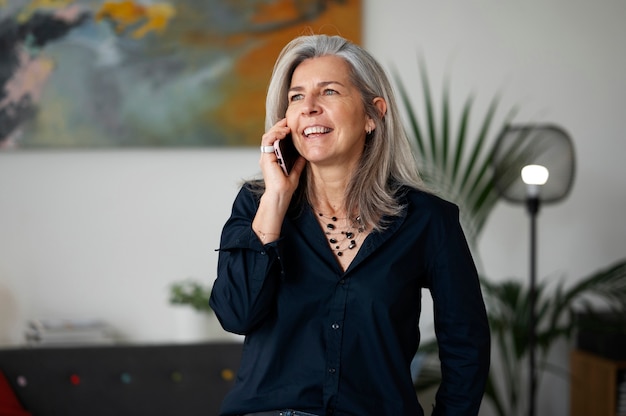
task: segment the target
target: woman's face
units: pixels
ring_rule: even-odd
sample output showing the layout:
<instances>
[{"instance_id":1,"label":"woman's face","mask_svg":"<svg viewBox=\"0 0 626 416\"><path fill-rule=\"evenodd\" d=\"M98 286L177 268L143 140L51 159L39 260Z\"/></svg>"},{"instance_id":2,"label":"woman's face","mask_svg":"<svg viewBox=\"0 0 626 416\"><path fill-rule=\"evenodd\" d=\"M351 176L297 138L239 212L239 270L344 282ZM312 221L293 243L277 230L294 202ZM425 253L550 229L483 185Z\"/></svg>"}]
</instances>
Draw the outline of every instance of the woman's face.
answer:
<instances>
[{"instance_id":1,"label":"woman's face","mask_svg":"<svg viewBox=\"0 0 626 416\"><path fill-rule=\"evenodd\" d=\"M322 166L339 166L352 167L358 162L364 147L366 131L375 127L374 122L366 115L359 90L352 83L349 76L350 68L346 61L336 56L325 56L306 60L297 66L293 74L288 95L288 107L286 112L287 124L291 129L293 138L298 151L310 162Z\"/></svg>"}]
</instances>

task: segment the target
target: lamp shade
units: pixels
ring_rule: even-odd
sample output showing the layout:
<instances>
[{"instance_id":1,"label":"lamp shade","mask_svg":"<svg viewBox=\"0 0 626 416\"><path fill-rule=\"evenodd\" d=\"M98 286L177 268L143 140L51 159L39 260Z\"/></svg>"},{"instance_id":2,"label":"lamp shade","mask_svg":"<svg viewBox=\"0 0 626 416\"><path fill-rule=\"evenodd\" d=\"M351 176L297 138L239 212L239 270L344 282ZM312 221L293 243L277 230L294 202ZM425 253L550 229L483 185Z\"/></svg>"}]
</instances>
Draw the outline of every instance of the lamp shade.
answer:
<instances>
[{"instance_id":1,"label":"lamp shade","mask_svg":"<svg viewBox=\"0 0 626 416\"><path fill-rule=\"evenodd\" d=\"M522 203L530 197L536 197L543 203L552 203L557 202L565 198L571 190L575 174L575 153L573 143L568 134L562 129L553 125L510 125L505 128L497 140L492 160L495 187L499 194L506 200L517 203Z\"/></svg>"}]
</instances>

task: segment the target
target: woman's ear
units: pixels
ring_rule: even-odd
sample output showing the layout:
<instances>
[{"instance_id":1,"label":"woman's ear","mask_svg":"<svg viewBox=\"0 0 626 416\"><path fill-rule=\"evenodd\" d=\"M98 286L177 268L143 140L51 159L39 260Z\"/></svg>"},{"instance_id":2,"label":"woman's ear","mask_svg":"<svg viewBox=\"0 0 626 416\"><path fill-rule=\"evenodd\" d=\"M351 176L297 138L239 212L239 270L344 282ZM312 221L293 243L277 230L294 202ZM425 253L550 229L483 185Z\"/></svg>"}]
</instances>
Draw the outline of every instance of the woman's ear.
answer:
<instances>
[{"instance_id":1,"label":"woman's ear","mask_svg":"<svg viewBox=\"0 0 626 416\"><path fill-rule=\"evenodd\" d=\"M373 101L374 106L378 109L379 115L382 120L386 113L387 109L387 105L385 100L381 97L376 97ZM368 117L366 125L366 131L369 135L376 127L376 124L374 120Z\"/></svg>"},{"instance_id":2,"label":"woman's ear","mask_svg":"<svg viewBox=\"0 0 626 416\"><path fill-rule=\"evenodd\" d=\"M380 114L381 120L386 115L387 109L387 105L385 99L381 97L375 97L373 101L374 106L376 106Z\"/></svg>"}]
</instances>

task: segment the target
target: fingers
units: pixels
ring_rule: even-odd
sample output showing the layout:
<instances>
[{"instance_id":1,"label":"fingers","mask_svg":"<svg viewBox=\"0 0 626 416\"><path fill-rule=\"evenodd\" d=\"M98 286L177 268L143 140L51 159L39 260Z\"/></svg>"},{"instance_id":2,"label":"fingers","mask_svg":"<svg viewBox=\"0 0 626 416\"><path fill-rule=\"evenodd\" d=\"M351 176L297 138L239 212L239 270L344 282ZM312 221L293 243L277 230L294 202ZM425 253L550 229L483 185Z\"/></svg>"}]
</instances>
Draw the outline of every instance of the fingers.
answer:
<instances>
[{"instance_id":1,"label":"fingers","mask_svg":"<svg viewBox=\"0 0 626 416\"><path fill-rule=\"evenodd\" d=\"M282 139L288 135L291 131L289 127L287 127L287 122L286 117L280 120L262 136L261 145L261 155L260 164L263 169L264 165L266 168L273 169L272 164L274 164L278 167L276 155L274 153L274 143L278 140ZM265 177L265 168L263 172Z\"/></svg>"},{"instance_id":2,"label":"fingers","mask_svg":"<svg viewBox=\"0 0 626 416\"><path fill-rule=\"evenodd\" d=\"M280 120L262 136L261 146L273 146L274 142L277 140L283 139L285 137L291 132L291 129L287 126L287 122L286 118Z\"/></svg>"},{"instance_id":3,"label":"fingers","mask_svg":"<svg viewBox=\"0 0 626 416\"><path fill-rule=\"evenodd\" d=\"M285 176L278 163L277 158L273 150L274 143L278 140L282 139L288 135L291 131L287 124L286 119L281 119L264 134L263 134L261 142L261 154L259 162L267 187L270 184L277 184L280 189L286 185Z\"/></svg>"}]
</instances>

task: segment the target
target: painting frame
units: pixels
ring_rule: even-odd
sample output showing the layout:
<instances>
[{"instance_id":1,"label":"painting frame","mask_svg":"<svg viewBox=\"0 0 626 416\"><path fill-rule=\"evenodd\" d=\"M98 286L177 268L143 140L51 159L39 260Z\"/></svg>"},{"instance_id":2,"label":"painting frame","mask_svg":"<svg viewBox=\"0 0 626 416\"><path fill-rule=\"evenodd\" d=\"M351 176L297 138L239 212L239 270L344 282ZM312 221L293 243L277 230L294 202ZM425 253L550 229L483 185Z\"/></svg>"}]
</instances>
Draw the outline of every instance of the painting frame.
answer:
<instances>
[{"instance_id":1,"label":"painting frame","mask_svg":"<svg viewBox=\"0 0 626 416\"><path fill-rule=\"evenodd\" d=\"M175 3L161 2L83 0L19 1L10 8L5 3L0 8L0 149L194 147L250 146L257 143L264 130L265 96L274 61L285 44L297 35L321 33L344 36L357 44L361 43L361 0L280 0L274 1L180 0Z\"/></svg>"}]
</instances>

